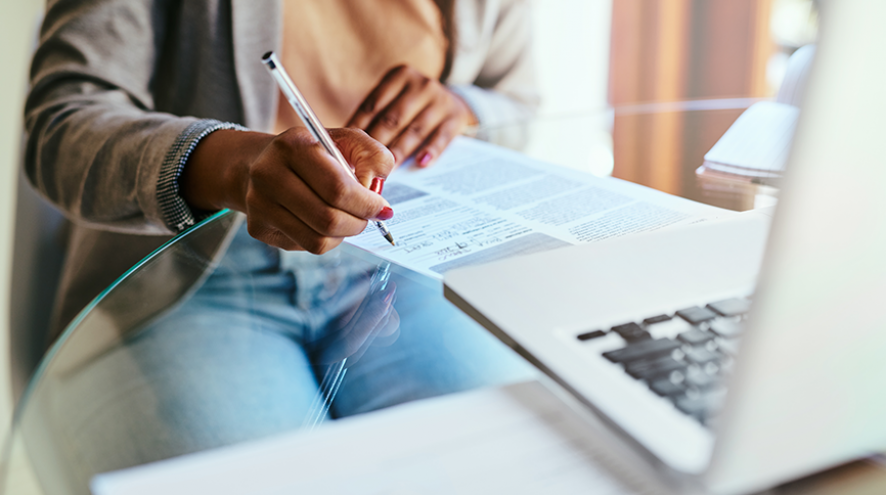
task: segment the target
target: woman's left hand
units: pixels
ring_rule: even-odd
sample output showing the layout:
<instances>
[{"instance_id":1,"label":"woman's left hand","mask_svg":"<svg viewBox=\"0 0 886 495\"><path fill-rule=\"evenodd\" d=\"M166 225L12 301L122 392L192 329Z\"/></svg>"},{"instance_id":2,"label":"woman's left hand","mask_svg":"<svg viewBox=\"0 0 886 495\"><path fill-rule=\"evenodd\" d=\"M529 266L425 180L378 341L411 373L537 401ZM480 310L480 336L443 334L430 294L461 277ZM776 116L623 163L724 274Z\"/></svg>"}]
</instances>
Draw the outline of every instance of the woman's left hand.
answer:
<instances>
[{"instance_id":1,"label":"woman's left hand","mask_svg":"<svg viewBox=\"0 0 886 495\"><path fill-rule=\"evenodd\" d=\"M453 138L469 127L477 124L477 119L466 103L443 84L422 74L409 66L403 65L391 69L365 99L346 126L363 129L371 136L389 148L398 166L414 154L418 167L427 167L437 159Z\"/></svg>"}]
</instances>

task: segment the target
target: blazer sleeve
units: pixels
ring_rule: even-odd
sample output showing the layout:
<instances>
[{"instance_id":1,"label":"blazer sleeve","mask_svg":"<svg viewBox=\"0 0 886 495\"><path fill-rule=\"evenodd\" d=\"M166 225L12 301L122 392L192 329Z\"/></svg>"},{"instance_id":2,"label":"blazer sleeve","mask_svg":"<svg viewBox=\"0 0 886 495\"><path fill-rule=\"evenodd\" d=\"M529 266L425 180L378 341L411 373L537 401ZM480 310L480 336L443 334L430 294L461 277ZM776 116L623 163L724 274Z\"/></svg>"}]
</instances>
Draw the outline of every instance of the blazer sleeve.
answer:
<instances>
[{"instance_id":1,"label":"blazer sleeve","mask_svg":"<svg viewBox=\"0 0 886 495\"><path fill-rule=\"evenodd\" d=\"M476 137L497 144L517 149L522 148L528 140L528 129L531 120L535 115L540 102L532 45L531 6L529 0L502 0L485 2L487 6L493 4L497 6L494 19L484 19L482 29L491 30L489 43L482 67L473 84L449 85L451 89L468 103L479 122Z\"/></svg>"},{"instance_id":2,"label":"blazer sleeve","mask_svg":"<svg viewBox=\"0 0 886 495\"><path fill-rule=\"evenodd\" d=\"M94 228L140 234L165 234L181 232L197 220L179 195L177 181L184 163L202 137L219 128L239 128L234 124L179 116L155 111L151 89L164 36L167 2L148 0L50 0L31 70L31 89L26 103L25 119L28 135L25 158L27 176L35 188L74 221Z\"/></svg>"}]
</instances>

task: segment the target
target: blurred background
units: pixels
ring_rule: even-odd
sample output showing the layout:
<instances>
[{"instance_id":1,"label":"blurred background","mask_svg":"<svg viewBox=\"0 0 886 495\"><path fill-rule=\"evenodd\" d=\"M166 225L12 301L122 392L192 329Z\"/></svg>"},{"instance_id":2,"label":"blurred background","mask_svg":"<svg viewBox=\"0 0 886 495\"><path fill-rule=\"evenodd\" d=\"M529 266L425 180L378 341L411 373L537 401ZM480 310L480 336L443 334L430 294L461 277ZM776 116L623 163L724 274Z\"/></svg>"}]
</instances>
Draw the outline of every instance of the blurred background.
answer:
<instances>
[{"instance_id":1,"label":"blurred background","mask_svg":"<svg viewBox=\"0 0 886 495\"><path fill-rule=\"evenodd\" d=\"M0 84L0 438L4 437L11 416L12 402L11 383L9 377L10 344L9 332L14 221L23 128L22 109L26 90L28 61L36 38L37 24L44 2L40 0L5 0L0 5Z\"/></svg>"},{"instance_id":2,"label":"blurred background","mask_svg":"<svg viewBox=\"0 0 886 495\"><path fill-rule=\"evenodd\" d=\"M536 44L544 102L527 153L540 158L602 176L611 175L699 201L718 202L703 194L694 172L703 162L703 157L741 113L755 102L773 98L783 80L788 57L801 46L816 42L818 14L816 0L545 0L535 2ZM739 208L725 200L716 205Z\"/></svg>"}]
</instances>

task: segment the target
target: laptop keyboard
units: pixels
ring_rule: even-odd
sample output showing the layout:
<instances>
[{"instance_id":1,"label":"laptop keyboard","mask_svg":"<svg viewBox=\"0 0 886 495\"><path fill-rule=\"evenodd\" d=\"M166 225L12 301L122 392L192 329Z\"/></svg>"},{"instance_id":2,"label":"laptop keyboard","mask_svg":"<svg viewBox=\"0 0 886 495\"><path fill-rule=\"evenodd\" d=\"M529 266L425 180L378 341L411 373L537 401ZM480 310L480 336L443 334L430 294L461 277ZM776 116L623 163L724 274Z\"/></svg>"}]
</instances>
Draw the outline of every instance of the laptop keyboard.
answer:
<instances>
[{"instance_id":1,"label":"laptop keyboard","mask_svg":"<svg viewBox=\"0 0 886 495\"><path fill-rule=\"evenodd\" d=\"M721 408L725 396L724 377L731 367L746 315L752 301L744 298L732 298L701 306L682 309L673 314L665 314L647 318L641 322L629 322L614 326L607 330L596 330L578 335L578 340L585 342L617 334L625 345L602 353L603 357L622 368L631 378L644 382L651 391L670 400L678 410L696 419L704 425L710 425Z\"/></svg>"}]
</instances>

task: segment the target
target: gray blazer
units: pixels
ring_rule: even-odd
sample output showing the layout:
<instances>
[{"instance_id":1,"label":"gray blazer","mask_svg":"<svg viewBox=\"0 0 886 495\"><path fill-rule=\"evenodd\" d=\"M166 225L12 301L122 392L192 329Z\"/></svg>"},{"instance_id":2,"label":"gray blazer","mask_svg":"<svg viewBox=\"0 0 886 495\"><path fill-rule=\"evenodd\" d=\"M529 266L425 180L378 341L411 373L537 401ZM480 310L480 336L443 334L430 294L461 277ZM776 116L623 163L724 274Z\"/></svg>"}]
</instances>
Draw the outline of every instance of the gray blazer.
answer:
<instances>
[{"instance_id":1,"label":"gray blazer","mask_svg":"<svg viewBox=\"0 0 886 495\"><path fill-rule=\"evenodd\" d=\"M265 51L278 49L282 39L281 0L94 0L72 1L50 0L31 71L32 88L26 104L27 147L26 168L29 179L41 194L58 206L74 224L56 303L54 335L90 301L122 273L175 234L193 225L202 213L192 212L178 195L177 179L188 156L202 137L216 129L242 126L261 131L271 130L275 117L277 90L259 60ZM458 44L447 84L467 101L480 121L480 138L515 148L525 142L526 122L533 114L538 101L530 52L529 0L459 0L457 6Z\"/></svg>"}]
</instances>

